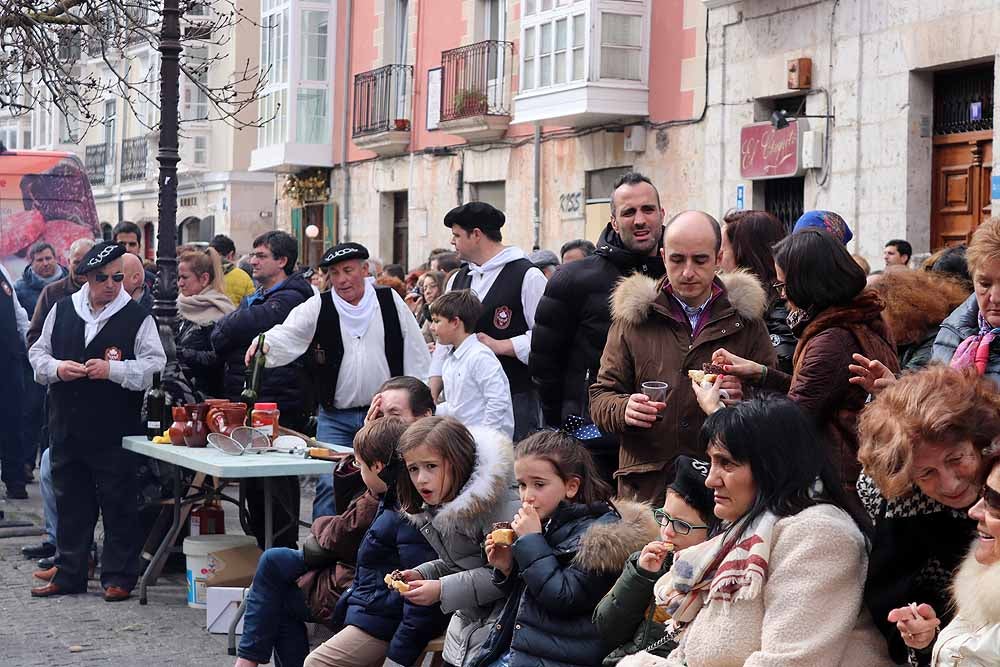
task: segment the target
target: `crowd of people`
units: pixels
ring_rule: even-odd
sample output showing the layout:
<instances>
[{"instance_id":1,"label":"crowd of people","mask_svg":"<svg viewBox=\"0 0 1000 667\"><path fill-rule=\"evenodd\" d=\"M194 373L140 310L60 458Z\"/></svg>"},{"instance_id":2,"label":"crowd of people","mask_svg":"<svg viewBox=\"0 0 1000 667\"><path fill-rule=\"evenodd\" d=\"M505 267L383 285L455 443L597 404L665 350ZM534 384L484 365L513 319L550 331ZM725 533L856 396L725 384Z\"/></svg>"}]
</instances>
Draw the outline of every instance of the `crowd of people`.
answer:
<instances>
[{"instance_id":1,"label":"crowd of people","mask_svg":"<svg viewBox=\"0 0 1000 667\"><path fill-rule=\"evenodd\" d=\"M142 393L160 373L170 401L179 405L216 397L238 401L255 355L265 355L258 401L277 403L282 425L354 452L316 483L310 532L299 536L300 479L276 479L275 546L263 552L251 587L236 667L414 665L430 641L443 636L443 660L454 667L601 665L682 667L916 665L938 667L1000 664L1000 484L1000 260L1000 220L981 224L966 247L944 249L918 264L909 242L888 240L880 272L849 252L850 225L834 211L808 211L790 229L766 211L683 212L667 219L651 179L631 172L614 185L609 223L595 244L582 239L530 254L503 243L504 213L483 202L464 203L444 217L455 250L436 249L420 267L385 266L358 242L338 243L313 267L299 266L296 239L279 230L262 234L242 262L229 238L179 250L179 325L165 352L145 305L151 279L131 252L139 228L116 229L116 242L78 241L64 270L44 248L32 248L29 274L15 285L4 273L2 334L12 343L26 333L31 375L16 374L47 446L40 469L49 539L25 555L51 556L32 595L47 596L85 591L96 515L105 515L100 579L108 601L127 600L138 575L141 535L135 503L137 461L119 447L122 435L140 432ZM244 481L251 530L263 547L263 490ZM333 637L311 648L308 622L327 625ZM2 459L8 496L24 491L12 474ZM31 323L17 304L37 300ZM91 425L97 412L118 417Z\"/></svg>"}]
</instances>

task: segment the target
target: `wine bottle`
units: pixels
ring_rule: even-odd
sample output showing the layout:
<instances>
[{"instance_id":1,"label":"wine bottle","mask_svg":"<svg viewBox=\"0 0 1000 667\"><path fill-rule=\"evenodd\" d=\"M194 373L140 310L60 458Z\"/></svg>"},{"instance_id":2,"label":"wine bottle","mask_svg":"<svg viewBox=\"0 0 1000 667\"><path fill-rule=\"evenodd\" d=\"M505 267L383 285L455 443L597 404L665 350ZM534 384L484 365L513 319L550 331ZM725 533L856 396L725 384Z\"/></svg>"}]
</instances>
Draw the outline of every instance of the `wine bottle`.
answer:
<instances>
[{"instance_id":1,"label":"wine bottle","mask_svg":"<svg viewBox=\"0 0 1000 667\"><path fill-rule=\"evenodd\" d=\"M161 373L154 373L152 386L148 391L146 395L146 424L147 438L152 441L154 437L163 435L164 425L163 427L165 408L165 394L161 386Z\"/></svg>"},{"instance_id":2,"label":"wine bottle","mask_svg":"<svg viewBox=\"0 0 1000 667\"><path fill-rule=\"evenodd\" d=\"M260 333L257 342L256 350L247 371L245 390L241 394L241 400L247 404L247 424L249 425L252 411L255 403L257 402L259 389L265 363L264 343L265 335Z\"/></svg>"}]
</instances>

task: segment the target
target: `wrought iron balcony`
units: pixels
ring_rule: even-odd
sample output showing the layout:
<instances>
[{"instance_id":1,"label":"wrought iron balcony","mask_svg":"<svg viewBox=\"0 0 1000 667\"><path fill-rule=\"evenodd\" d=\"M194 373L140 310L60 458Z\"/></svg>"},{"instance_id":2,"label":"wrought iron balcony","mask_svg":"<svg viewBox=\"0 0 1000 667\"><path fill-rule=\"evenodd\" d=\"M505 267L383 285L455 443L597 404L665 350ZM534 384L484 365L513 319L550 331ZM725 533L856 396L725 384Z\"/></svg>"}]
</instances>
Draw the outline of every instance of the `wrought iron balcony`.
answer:
<instances>
[{"instance_id":1,"label":"wrought iron balcony","mask_svg":"<svg viewBox=\"0 0 1000 667\"><path fill-rule=\"evenodd\" d=\"M107 166L111 157L108 144L102 143L103 144L87 145L85 152L85 171L92 186L105 185L107 180Z\"/></svg>"},{"instance_id":2,"label":"wrought iron balcony","mask_svg":"<svg viewBox=\"0 0 1000 667\"><path fill-rule=\"evenodd\" d=\"M380 132L410 132L410 99L413 71L413 67L408 65L391 64L374 70L357 74L354 83L353 132L355 138Z\"/></svg>"},{"instance_id":3,"label":"wrought iron balcony","mask_svg":"<svg viewBox=\"0 0 1000 667\"><path fill-rule=\"evenodd\" d=\"M446 121L485 115L509 116L511 108L510 95L510 71L514 45L510 42L489 40L442 52L443 82L443 94L441 120Z\"/></svg>"},{"instance_id":4,"label":"wrought iron balcony","mask_svg":"<svg viewBox=\"0 0 1000 667\"><path fill-rule=\"evenodd\" d=\"M147 169L148 141L144 136L122 140L122 156L120 170L120 181L124 183L145 180Z\"/></svg>"}]
</instances>

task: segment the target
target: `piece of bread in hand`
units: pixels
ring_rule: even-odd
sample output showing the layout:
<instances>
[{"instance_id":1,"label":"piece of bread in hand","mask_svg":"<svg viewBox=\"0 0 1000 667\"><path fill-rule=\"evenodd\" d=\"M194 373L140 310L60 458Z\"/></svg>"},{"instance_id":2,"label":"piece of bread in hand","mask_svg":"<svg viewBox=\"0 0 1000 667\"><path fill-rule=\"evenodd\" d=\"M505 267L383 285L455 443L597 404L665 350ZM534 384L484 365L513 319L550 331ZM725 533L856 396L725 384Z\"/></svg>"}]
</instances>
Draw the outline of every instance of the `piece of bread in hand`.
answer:
<instances>
[{"instance_id":1,"label":"piece of bread in hand","mask_svg":"<svg viewBox=\"0 0 1000 667\"><path fill-rule=\"evenodd\" d=\"M706 371L693 369L688 371L688 377L696 382L700 385L706 382L710 384L714 384L718 377L718 375L714 373L706 373Z\"/></svg>"},{"instance_id":2,"label":"piece of bread in hand","mask_svg":"<svg viewBox=\"0 0 1000 667\"><path fill-rule=\"evenodd\" d=\"M516 537L514 532L511 528L510 522L500 522L493 525L491 534L494 544L500 546L508 546L512 545Z\"/></svg>"},{"instance_id":3,"label":"piece of bread in hand","mask_svg":"<svg viewBox=\"0 0 1000 667\"><path fill-rule=\"evenodd\" d=\"M401 571L396 570L391 573L385 575L384 581L388 587L394 589L399 592L408 592L411 588L409 584L403 580Z\"/></svg>"}]
</instances>

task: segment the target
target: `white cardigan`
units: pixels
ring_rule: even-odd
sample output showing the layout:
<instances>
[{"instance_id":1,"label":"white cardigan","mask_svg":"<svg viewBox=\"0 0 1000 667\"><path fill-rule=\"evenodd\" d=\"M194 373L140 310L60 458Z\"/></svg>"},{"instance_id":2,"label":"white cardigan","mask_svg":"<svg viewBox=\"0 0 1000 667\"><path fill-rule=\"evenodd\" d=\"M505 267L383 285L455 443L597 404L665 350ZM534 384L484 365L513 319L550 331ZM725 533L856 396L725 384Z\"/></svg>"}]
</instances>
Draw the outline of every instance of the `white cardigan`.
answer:
<instances>
[{"instance_id":1,"label":"white cardigan","mask_svg":"<svg viewBox=\"0 0 1000 667\"><path fill-rule=\"evenodd\" d=\"M867 572L868 558L864 537L848 514L831 505L818 505L778 521L773 529L768 578L760 597L726 604L715 600L707 604L680 636L680 644L665 661L642 652L621 662L620 667L855 667L891 667L884 640L875 628L863 604L862 595Z\"/></svg>"},{"instance_id":2,"label":"white cardigan","mask_svg":"<svg viewBox=\"0 0 1000 667\"><path fill-rule=\"evenodd\" d=\"M995 667L1000 664L1000 564L982 565L969 553L956 575L953 588L958 612L953 620L942 630L935 643L931 663L932 667Z\"/></svg>"}]
</instances>

